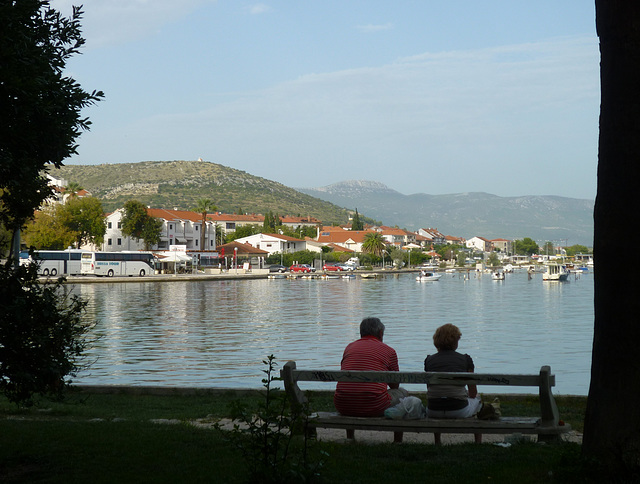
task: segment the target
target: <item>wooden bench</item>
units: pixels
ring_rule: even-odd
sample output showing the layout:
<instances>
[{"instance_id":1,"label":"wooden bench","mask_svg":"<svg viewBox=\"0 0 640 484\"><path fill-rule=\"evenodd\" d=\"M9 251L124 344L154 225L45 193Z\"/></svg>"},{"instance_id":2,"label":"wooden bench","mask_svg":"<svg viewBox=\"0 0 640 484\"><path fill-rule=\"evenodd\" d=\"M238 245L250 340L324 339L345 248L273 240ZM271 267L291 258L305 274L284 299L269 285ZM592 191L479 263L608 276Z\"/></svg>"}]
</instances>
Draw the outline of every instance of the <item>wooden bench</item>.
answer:
<instances>
[{"instance_id":1,"label":"wooden bench","mask_svg":"<svg viewBox=\"0 0 640 484\"><path fill-rule=\"evenodd\" d=\"M397 383L411 392L407 385L419 384L478 385L517 387L529 386L539 388L540 417L502 417L497 420L480 420L476 418L458 419L437 419L429 418L414 420L395 420L382 417L368 418L343 416L336 412L313 412L307 420L307 429L324 428L346 429L348 437L352 438L355 430L370 430L395 432L509 434L513 433L536 434L539 441L552 441L559 440L561 434L571 430L570 426L560 421L558 409L551 390L555 383L555 375L551 374L549 366L543 366L538 375L428 372L385 372L363 371L311 370L297 370L295 361L288 361L281 370L281 375L293 412L302 412L308 400L298 385L299 382L374 382Z\"/></svg>"}]
</instances>

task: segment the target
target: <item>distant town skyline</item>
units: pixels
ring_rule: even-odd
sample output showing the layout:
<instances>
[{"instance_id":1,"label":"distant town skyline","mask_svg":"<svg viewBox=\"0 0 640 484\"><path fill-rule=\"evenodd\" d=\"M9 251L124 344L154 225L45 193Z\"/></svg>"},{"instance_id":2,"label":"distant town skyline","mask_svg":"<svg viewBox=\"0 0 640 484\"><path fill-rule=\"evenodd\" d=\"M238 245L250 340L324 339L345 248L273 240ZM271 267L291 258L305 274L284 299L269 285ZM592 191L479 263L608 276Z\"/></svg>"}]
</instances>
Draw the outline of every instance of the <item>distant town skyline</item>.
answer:
<instances>
[{"instance_id":1,"label":"distant town skyline","mask_svg":"<svg viewBox=\"0 0 640 484\"><path fill-rule=\"evenodd\" d=\"M446 3L433 2L329 1L311 4L288 1L249 3L203 0L172 1L98 0L84 4L83 34L87 41L81 55L70 59L67 72L87 90L104 90L106 100L84 111L94 124L79 140L78 154L66 164L85 164L204 159L295 187L321 187L345 180L376 180L403 194L423 193L438 194L482 191L502 196L555 195L586 199L595 198L599 107L599 54L593 3L574 0L526 3L498 0L487 3L464 0ZM53 0L51 5L69 16L73 1Z\"/></svg>"}]
</instances>

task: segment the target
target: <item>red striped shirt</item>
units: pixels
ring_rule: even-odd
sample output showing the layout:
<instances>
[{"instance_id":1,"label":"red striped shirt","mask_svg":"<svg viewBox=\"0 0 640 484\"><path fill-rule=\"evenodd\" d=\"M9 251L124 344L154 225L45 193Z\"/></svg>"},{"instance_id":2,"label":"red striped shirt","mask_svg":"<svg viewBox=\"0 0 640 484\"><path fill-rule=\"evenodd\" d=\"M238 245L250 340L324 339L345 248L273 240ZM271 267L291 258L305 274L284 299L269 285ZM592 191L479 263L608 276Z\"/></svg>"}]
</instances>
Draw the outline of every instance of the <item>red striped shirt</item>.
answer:
<instances>
[{"instance_id":1,"label":"red striped shirt","mask_svg":"<svg viewBox=\"0 0 640 484\"><path fill-rule=\"evenodd\" d=\"M362 383L338 382L334 398L334 405L339 412L344 415L369 417L382 416L391 401L391 396L387 393L387 383ZM341 370L380 371L399 371L398 359L395 350L378 339L372 336L366 336L349 344L345 349L341 365Z\"/></svg>"}]
</instances>

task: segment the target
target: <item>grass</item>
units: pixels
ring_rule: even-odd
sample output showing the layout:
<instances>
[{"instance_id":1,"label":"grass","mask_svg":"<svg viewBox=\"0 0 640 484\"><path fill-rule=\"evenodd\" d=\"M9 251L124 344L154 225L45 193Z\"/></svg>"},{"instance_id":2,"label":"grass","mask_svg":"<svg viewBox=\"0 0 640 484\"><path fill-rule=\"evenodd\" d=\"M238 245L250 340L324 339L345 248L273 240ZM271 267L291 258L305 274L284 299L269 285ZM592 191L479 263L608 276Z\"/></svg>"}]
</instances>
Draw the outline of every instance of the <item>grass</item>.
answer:
<instances>
[{"instance_id":1,"label":"grass","mask_svg":"<svg viewBox=\"0 0 640 484\"><path fill-rule=\"evenodd\" d=\"M190 395L174 394L161 395L118 393L73 393L63 402L39 400L33 408L19 408L0 398L0 482L93 482L208 482L233 483L247 482L246 467L239 452L228 444L219 431L191 426L188 421L199 418L214 419L229 416L229 403L239 398L252 407L261 399L259 392L202 392ZM525 443L506 448L489 445L466 444L440 447L422 444L348 444L332 442L314 442L313 447L329 454L320 475L326 483L386 483L395 480L407 482L475 482L482 481L496 483L587 482L580 469L580 445L567 443L551 445ZM582 429L586 397L558 397L561 417L578 430ZM535 415L537 411L537 396L500 396L503 415ZM313 410L333 409L331 392L313 392L311 396ZM178 424L154 424L153 419L180 420Z\"/></svg>"}]
</instances>

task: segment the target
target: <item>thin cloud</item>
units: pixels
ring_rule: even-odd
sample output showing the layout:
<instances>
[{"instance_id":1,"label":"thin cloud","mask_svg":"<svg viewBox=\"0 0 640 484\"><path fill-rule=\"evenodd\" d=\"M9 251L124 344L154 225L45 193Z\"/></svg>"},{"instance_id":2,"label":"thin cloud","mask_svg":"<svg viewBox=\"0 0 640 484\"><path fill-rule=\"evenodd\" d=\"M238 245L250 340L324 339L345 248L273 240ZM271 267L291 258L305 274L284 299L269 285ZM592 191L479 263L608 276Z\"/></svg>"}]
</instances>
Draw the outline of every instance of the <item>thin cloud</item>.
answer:
<instances>
[{"instance_id":1,"label":"thin cloud","mask_svg":"<svg viewBox=\"0 0 640 484\"><path fill-rule=\"evenodd\" d=\"M92 0L83 6L82 32L87 41L87 48L124 43L132 40L139 39L156 32L166 24L174 22L184 17L202 5L209 3L216 3L216 0L182 0L178 2L171 0ZM51 6L67 16L72 13L72 5L77 4L75 0L51 0Z\"/></svg>"},{"instance_id":2,"label":"thin cloud","mask_svg":"<svg viewBox=\"0 0 640 484\"><path fill-rule=\"evenodd\" d=\"M362 25L356 26L357 30L364 33L372 33L382 31L390 30L394 28L394 25L391 23L385 23L387 24L375 25L371 24L367 25Z\"/></svg>"},{"instance_id":3,"label":"thin cloud","mask_svg":"<svg viewBox=\"0 0 640 484\"><path fill-rule=\"evenodd\" d=\"M267 5L262 3L258 3L247 7L248 12L253 15L256 15L263 14L270 11L271 7Z\"/></svg>"},{"instance_id":4,"label":"thin cloud","mask_svg":"<svg viewBox=\"0 0 640 484\"><path fill-rule=\"evenodd\" d=\"M305 186L286 170L273 177L273 165L263 160L277 159L280 166L294 166L304 160L305 164L322 166L324 171L306 184L317 186L334 182L337 171L345 178L361 178L364 163L368 172L384 173L384 183L406 193L425 191L422 178L390 168L390 163L428 167L430 178L437 180L440 192L472 191L482 187L505 188L523 173L528 174L532 193L567 193L566 178L578 176L571 159L581 159L581 171L593 178L599 95L597 39L583 38L550 43L514 45L506 48L419 55L382 66L308 75L258 91L231 94L225 101L219 100L196 113L160 114L118 127L110 141L114 143L128 135L137 141L129 155L139 159L179 159L199 156L294 186ZM198 146L198 155L184 152L185 148ZM534 176L533 171L563 176ZM480 170L480 160L492 160ZM457 177L455 173L468 173L470 177Z\"/></svg>"}]
</instances>

